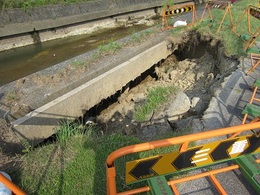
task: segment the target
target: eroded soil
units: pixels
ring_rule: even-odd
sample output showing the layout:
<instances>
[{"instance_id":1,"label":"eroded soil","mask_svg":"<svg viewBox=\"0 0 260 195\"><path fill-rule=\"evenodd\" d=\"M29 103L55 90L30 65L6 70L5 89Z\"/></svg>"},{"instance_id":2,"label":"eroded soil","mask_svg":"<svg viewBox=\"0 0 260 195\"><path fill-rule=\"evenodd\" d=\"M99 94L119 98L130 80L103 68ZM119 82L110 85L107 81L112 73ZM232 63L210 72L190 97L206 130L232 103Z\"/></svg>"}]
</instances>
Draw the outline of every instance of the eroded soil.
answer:
<instances>
[{"instance_id":1,"label":"eroded soil","mask_svg":"<svg viewBox=\"0 0 260 195\"><path fill-rule=\"evenodd\" d=\"M220 42L209 36L202 36L195 32L183 33L183 37L175 38L166 38L172 45L175 51L169 58L154 66L154 70L151 70L151 74L138 81L138 86L126 88L117 101L102 111L95 117L99 124L101 124L103 133L117 132L129 135L136 135L145 140L151 140L159 134L167 131L172 130L172 125L166 122L155 122L167 118L164 110L168 107L167 103L160 108L158 112L153 113L150 117L148 123L135 123L133 120L133 113L136 107L145 101L148 91L151 87L160 86L173 85L177 87L179 91L183 91L191 100L195 97L199 99L200 104L195 108L190 110L189 112L178 117L178 121L184 119L192 115L199 119L208 105L215 87L217 87L225 76L233 71L236 65L229 60L223 52L223 47ZM19 161L21 157L16 154L21 152L21 143L10 128L10 122L29 113L32 109L31 105L24 104L23 97L28 96L25 86L29 83L26 78L17 81L13 89L5 93L0 94L1 101L0 110L1 117L0 120L0 138L1 158L0 167L6 166ZM69 80L82 74L87 68L76 69L72 66L68 66L63 71L59 71L58 74L51 74L43 77L37 76L30 78L31 84L35 84L39 87L52 86L54 90L56 86L63 84ZM126 47L139 48L137 43L132 45L123 45ZM150 34L146 41L150 41L154 34ZM169 101L173 101L176 94L171 97ZM120 53L120 56L127 56L127 54ZM66 81L61 80L65 78L71 78Z\"/></svg>"}]
</instances>

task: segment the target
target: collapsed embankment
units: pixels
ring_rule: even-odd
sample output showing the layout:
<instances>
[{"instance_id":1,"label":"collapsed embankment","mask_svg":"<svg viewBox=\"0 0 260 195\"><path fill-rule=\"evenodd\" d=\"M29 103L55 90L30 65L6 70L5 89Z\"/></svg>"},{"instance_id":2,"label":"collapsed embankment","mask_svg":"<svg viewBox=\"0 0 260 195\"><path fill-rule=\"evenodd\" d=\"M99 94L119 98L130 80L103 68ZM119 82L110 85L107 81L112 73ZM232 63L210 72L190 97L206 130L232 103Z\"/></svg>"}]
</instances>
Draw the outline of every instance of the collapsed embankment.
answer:
<instances>
[{"instance_id":1,"label":"collapsed embankment","mask_svg":"<svg viewBox=\"0 0 260 195\"><path fill-rule=\"evenodd\" d=\"M7 126L11 124L12 131L22 139L28 140L35 145L55 133L57 127L62 120L74 119L79 117L83 117L88 110L100 104L113 95L127 86L146 71L162 63L169 55L177 55L182 60L192 53L192 55L203 58L204 54L210 52L213 57L211 58L214 62L208 63L209 58L205 58L207 62L203 62L202 66L192 62L184 65L179 65L180 70L174 70L173 64L166 70L173 70L163 77L172 77L169 81L179 84L180 88L186 88L188 84L191 90L198 85L203 88L204 82L212 83L215 79L219 83L223 77L218 74L224 75L234 69L235 65L227 66L227 61L223 52L223 46L217 41L211 38L194 33L184 33L182 37L171 39L169 37L169 32L161 33L159 29L155 27L154 32L142 40L142 44L134 42L131 40L121 40L124 47L112 55L104 56L97 61L93 62L82 68L76 68L70 65L70 61L65 62L57 66L44 71L19 80L1 88L2 104L1 108L4 119L10 122ZM92 55L80 56L87 61ZM14 98L12 99L8 89L12 88ZM197 73L194 73L199 67L204 68ZM184 73L185 77L179 78L180 72ZM160 71L158 77L161 77L165 71ZM6 133L11 132L5 130Z\"/></svg>"},{"instance_id":2,"label":"collapsed embankment","mask_svg":"<svg viewBox=\"0 0 260 195\"><path fill-rule=\"evenodd\" d=\"M29 140L32 144L37 144L55 132L55 128L61 120L76 118L81 116L89 109L98 104L103 100L119 91L131 81L138 77L144 72L155 65L165 59L177 49L182 50L176 46L182 43L189 42L188 40L193 38L188 36L180 37L173 41L166 41L166 37L169 37L169 32L161 32L159 27L154 27L154 32L143 40L142 44L136 43L132 40L126 39L121 40L124 46L119 52L108 56L103 56L98 60L92 60L94 51L72 59L45 70L16 81L5 86L1 87L1 121L2 135L5 144L10 141L5 137L12 137L10 140L15 141L11 135L5 136L4 134L16 133L22 139ZM87 66L80 68L71 65L79 59L87 61ZM12 131L8 128L12 127Z\"/></svg>"},{"instance_id":3,"label":"collapsed embankment","mask_svg":"<svg viewBox=\"0 0 260 195\"><path fill-rule=\"evenodd\" d=\"M172 53L165 38L169 32L159 33L160 30L155 27L154 32L150 37L144 38L142 44L128 38L118 41L123 47L117 52L110 55L100 56L96 60L94 55L96 51L92 51L64 62L40 72L31 75L1 87L1 110L2 130L2 134L13 132L8 127L15 127L11 129L23 139L29 140L34 143L38 143L55 132L55 128L59 123L61 119L66 119L78 117L82 115L84 111L99 103L103 99L113 94L120 89L130 81L133 80L156 63L165 58ZM86 65L83 67L78 67L74 65L76 60L84 61ZM156 34L158 35L154 38L150 38Z\"/></svg>"}]
</instances>

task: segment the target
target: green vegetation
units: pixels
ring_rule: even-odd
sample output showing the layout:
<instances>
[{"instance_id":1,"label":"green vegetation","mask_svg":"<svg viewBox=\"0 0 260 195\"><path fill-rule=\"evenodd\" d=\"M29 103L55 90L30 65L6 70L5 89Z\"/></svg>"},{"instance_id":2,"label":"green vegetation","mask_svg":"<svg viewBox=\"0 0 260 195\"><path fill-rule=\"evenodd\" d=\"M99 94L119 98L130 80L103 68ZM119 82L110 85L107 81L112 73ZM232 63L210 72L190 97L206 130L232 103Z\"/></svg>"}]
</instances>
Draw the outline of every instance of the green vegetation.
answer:
<instances>
[{"instance_id":1,"label":"green vegetation","mask_svg":"<svg viewBox=\"0 0 260 195\"><path fill-rule=\"evenodd\" d=\"M121 47L121 45L119 43L112 40L107 44L100 45L98 48L98 51L102 54L113 53L120 49Z\"/></svg>"},{"instance_id":2,"label":"green vegetation","mask_svg":"<svg viewBox=\"0 0 260 195\"><path fill-rule=\"evenodd\" d=\"M85 194L90 195L95 194L99 195L106 194L106 171L105 162L108 155L113 151L127 145L135 144L141 142L136 137L117 134L107 135L101 135L95 126L84 128L76 123L64 122L58 130L56 142L34 149L29 147L25 149L27 153L23 156L20 164L6 171L10 174L14 182L29 194L45 195L68 194ZM193 27L192 30L200 32L205 35L209 34L223 40L226 52L231 55L244 55L243 46L243 41L232 33L228 22L229 16L227 16L225 23L220 32L216 34L218 26L216 23L222 19L223 10L212 10L213 18L213 22L203 22ZM158 108L161 104L166 102L169 95L175 92L176 88L161 87L150 89L149 94L145 103L137 109L134 115L135 120L140 121L147 120L147 117ZM115 162L117 169L117 181L118 189L130 189L134 186L124 184L124 178L125 162L133 159L146 157L161 153L165 153L176 150L177 145L173 147L152 150L138 154L128 155L119 159ZM239 1L232 6L234 24L249 4L257 5L258 0L250 1ZM113 53L122 47L118 44L111 41L109 44L98 47L99 52L97 56L103 53ZM236 31L240 34L248 32L245 26L245 21L243 21L244 25L238 26ZM174 132L168 132L170 133L158 138L159 139L181 135ZM252 19L251 27L257 29L259 22ZM182 33L184 28L180 28L173 31L173 36L177 33ZM189 129L182 131L182 133L189 133ZM23 2L16 0L7 2ZM134 35L135 39L139 40L138 36ZM10 93L9 98L15 98ZM12 3L9 7L15 7Z\"/></svg>"},{"instance_id":3,"label":"green vegetation","mask_svg":"<svg viewBox=\"0 0 260 195\"><path fill-rule=\"evenodd\" d=\"M169 6L173 6L174 4L174 0L165 0L163 4L163 7L164 9L168 7Z\"/></svg>"},{"instance_id":4,"label":"green vegetation","mask_svg":"<svg viewBox=\"0 0 260 195\"><path fill-rule=\"evenodd\" d=\"M209 34L223 41L225 47L225 51L228 55L232 55L241 56L246 55L246 54L243 48L244 43L242 39L239 38L239 35L245 34L249 35L248 28L247 17L247 13L243 18L243 19L239 24L236 29L237 35L231 31L232 27L230 17L228 12L224 20L221 29L217 34L217 31L225 13L225 10L217 9L212 9L211 12L213 17L211 22L209 17L205 17L203 21L192 28L197 31L205 35ZM250 1L239 1L234 4L231 8L233 23L234 26L238 21L249 5L253 5L258 6L258 0L254 0ZM251 31L254 33L259 26L259 20L253 17L249 17L251 18Z\"/></svg>"},{"instance_id":5,"label":"green vegetation","mask_svg":"<svg viewBox=\"0 0 260 195\"><path fill-rule=\"evenodd\" d=\"M86 60L76 60L71 63L71 66L75 68L80 68L85 67L89 64L92 63L97 60L103 56L109 55L110 54L114 54L114 53L122 48L121 44L115 41L111 40L110 41L103 44L99 46L98 46L97 50L93 53L90 59Z\"/></svg>"},{"instance_id":6,"label":"green vegetation","mask_svg":"<svg viewBox=\"0 0 260 195\"><path fill-rule=\"evenodd\" d=\"M74 61L73 61L71 65L73 65L71 66L78 68L76 67L81 67L85 65L86 62L82 60L76 60Z\"/></svg>"},{"instance_id":7,"label":"green vegetation","mask_svg":"<svg viewBox=\"0 0 260 195\"><path fill-rule=\"evenodd\" d=\"M131 36L132 40L137 43L141 43L142 41L143 40L149 35L153 33L154 33L154 31L150 29L146 29L148 30L145 30L140 33L133 32Z\"/></svg>"},{"instance_id":8,"label":"green vegetation","mask_svg":"<svg viewBox=\"0 0 260 195\"><path fill-rule=\"evenodd\" d=\"M0 3L0 8L4 9L7 8L21 8L25 10L28 10L33 8L36 7L48 5L62 4L75 3L91 1L94 1L92 0L1 0Z\"/></svg>"},{"instance_id":9,"label":"green vegetation","mask_svg":"<svg viewBox=\"0 0 260 195\"><path fill-rule=\"evenodd\" d=\"M17 91L13 90L9 90L11 91L7 91L9 92L5 95L4 100L5 101L7 102L12 101L17 99Z\"/></svg>"},{"instance_id":10,"label":"green vegetation","mask_svg":"<svg viewBox=\"0 0 260 195\"><path fill-rule=\"evenodd\" d=\"M57 141L58 141L61 147L65 147L67 143L70 138L76 135L79 135L84 134L84 129L80 128L79 126L74 123L70 121L64 121L61 125L56 134ZM88 130L88 134L92 134L92 132Z\"/></svg>"},{"instance_id":11,"label":"green vegetation","mask_svg":"<svg viewBox=\"0 0 260 195\"><path fill-rule=\"evenodd\" d=\"M146 103L138 107L135 113L134 114L134 119L137 121L143 121L147 120L147 117L153 112L157 110L160 105L165 103L169 97L171 95L177 91L177 88L173 86L168 86L170 87L158 87L150 89L147 98Z\"/></svg>"},{"instance_id":12,"label":"green vegetation","mask_svg":"<svg viewBox=\"0 0 260 195\"><path fill-rule=\"evenodd\" d=\"M81 126L74 123L65 122L67 123L62 124L59 130L58 137L60 137L57 142L43 146L39 148L32 150L23 156L23 159L20 165L12 168L10 173L14 182L20 186L25 191L29 194L45 195L70 194L86 194L90 195L95 194L106 194L106 175L105 162L108 155L113 151L117 149L128 145L135 144L141 141L134 137L116 134L99 136L95 127L89 127L85 129ZM167 153L177 149L177 146L168 147L168 148L152 150L138 154L140 155L134 154L117 159L115 163L117 168L118 178L118 189L132 188L134 186L125 186L123 178L124 178L125 162L138 158L148 157L159 153ZM157 139L159 139L181 135L174 132L172 132L164 136ZM73 129L73 133L68 133L69 129Z\"/></svg>"}]
</instances>

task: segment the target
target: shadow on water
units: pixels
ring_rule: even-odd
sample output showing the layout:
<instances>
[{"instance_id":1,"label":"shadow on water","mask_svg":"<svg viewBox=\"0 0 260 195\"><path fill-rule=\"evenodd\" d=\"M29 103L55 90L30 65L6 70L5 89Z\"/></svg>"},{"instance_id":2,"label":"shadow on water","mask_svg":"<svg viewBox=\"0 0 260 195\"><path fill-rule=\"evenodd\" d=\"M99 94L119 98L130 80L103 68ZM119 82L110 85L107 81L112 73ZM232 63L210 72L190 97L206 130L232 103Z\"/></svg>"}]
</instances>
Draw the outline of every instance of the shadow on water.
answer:
<instances>
[{"instance_id":1,"label":"shadow on water","mask_svg":"<svg viewBox=\"0 0 260 195\"><path fill-rule=\"evenodd\" d=\"M35 42L35 44L6 51L0 52L0 86L1 86L36 72L45 69L61 62L82 54L92 50L96 49L99 45L106 44L110 41L115 41L139 31L149 28L149 26L145 25L137 25L132 27L119 27L111 29L104 29L91 34L83 35L79 35L61 39L46 42L42 43L39 40L39 37L34 38Z\"/></svg>"}]
</instances>

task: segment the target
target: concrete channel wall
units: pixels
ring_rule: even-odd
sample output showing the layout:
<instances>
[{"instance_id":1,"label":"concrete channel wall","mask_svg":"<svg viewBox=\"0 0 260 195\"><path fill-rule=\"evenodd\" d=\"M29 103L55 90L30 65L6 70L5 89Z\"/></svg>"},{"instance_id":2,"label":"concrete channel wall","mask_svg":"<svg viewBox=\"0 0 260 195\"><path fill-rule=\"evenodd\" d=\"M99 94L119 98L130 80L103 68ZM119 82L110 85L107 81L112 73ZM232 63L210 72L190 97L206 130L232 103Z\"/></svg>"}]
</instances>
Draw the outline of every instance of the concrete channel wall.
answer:
<instances>
[{"instance_id":1,"label":"concrete channel wall","mask_svg":"<svg viewBox=\"0 0 260 195\"><path fill-rule=\"evenodd\" d=\"M4 51L34 44L76 35L89 34L101 29L110 28L114 28L119 26L123 26L126 21L130 21L134 22L136 17L143 17L143 18L156 16L158 8L162 6L162 1L156 0L113 0L109 1L105 0L96 1L97 0L83 3L64 4L40 7L35 7L37 8L27 10L19 9L5 9L0 12L0 51Z\"/></svg>"},{"instance_id":2,"label":"concrete channel wall","mask_svg":"<svg viewBox=\"0 0 260 195\"><path fill-rule=\"evenodd\" d=\"M56 132L56 128L62 120L73 119L80 117L83 110L88 110L115 93L128 83L136 78L155 64L166 58L172 53L172 49L167 49L169 42L163 41L145 51L97 77L87 82L56 99L44 105L12 123L11 126L15 133L23 139L30 141L34 145L36 145ZM104 1L92 1L88 3L47 7L49 9L35 8L33 12L25 13L21 10L5 10L0 13L3 20L0 20L0 44L3 36L17 35L17 33L25 33L64 26L89 21L95 20L131 12L160 7L163 1L159 0L116 0Z\"/></svg>"},{"instance_id":3,"label":"concrete channel wall","mask_svg":"<svg viewBox=\"0 0 260 195\"><path fill-rule=\"evenodd\" d=\"M5 9L0 11L0 52L25 46L71 36L85 34L89 34L101 29L108 28L112 28L127 25L128 22L136 22L136 19L153 17L161 14L161 8L166 1L156 0L110 0L112 1L104 0L93 0L85 3L63 4L49 6L39 7L32 9L25 10L23 9ZM174 0L175 4L187 2L192 0ZM201 1L194 1L199 5Z\"/></svg>"},{"instance_id":4,"label":"concrete channel wall","mask_svg":"<svg viewBox=\"0 0 260 195\"><path fill-rule=\"evenodd\" d=\"M15 133L19 135L24 139L28 140L34 145L39 143L50 136L56 131L55 128L59 125L60 121L68 119L74 119L83 115L82 110L88 110L96 105L119 90L128 83L136 78L141 74L162 60L167 58L173 51L169 47L169 42L163 40L162 42L135 56L123 63L82 85L54 100L28 114L12 123L12 127Z\"/></svg>"},{"instance_id":5,"label":"concrete channel wall","mask_svg":"<svg viewBox=\"0 0 260 195\"><path fill-rule=\"evenodd\" d=\"M65 26L72 25L104 18L122 14L161 7L163 2L160 0L111 0L104 0L100 1L91 1L84 3L70 4L62 5L57 5L41 7L37 7L31 10L17 9L8 9L0 11L0 37L15 35L26 33L30 33L44 30L57 28Z\"/></svg>"}]
</instances>

